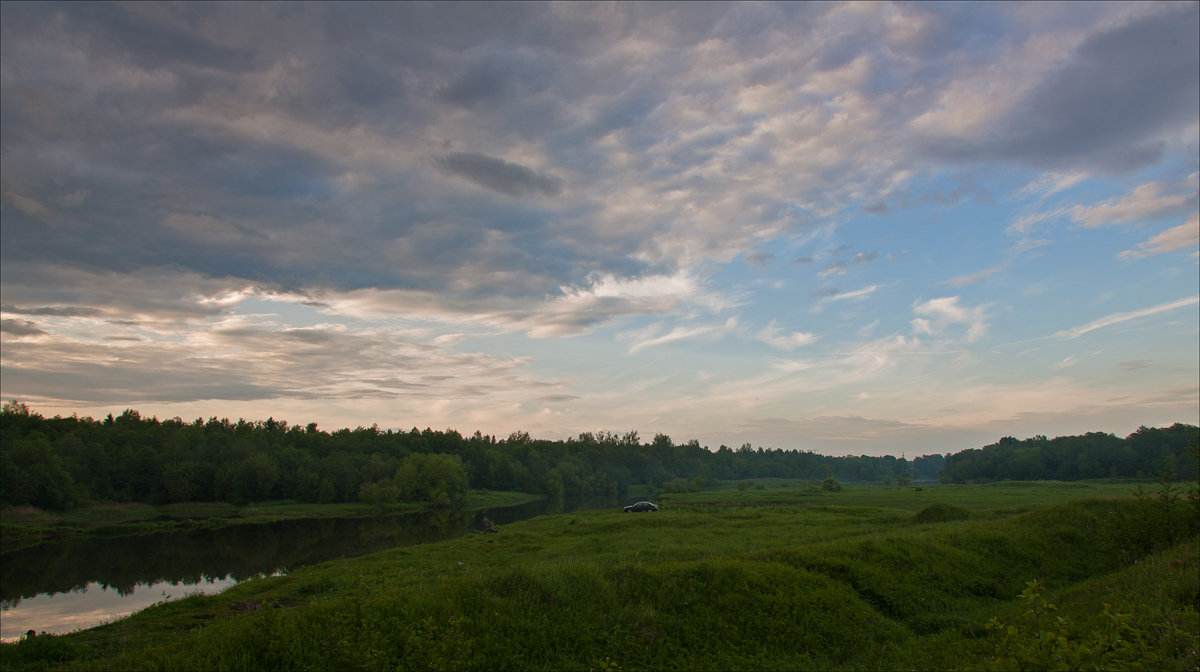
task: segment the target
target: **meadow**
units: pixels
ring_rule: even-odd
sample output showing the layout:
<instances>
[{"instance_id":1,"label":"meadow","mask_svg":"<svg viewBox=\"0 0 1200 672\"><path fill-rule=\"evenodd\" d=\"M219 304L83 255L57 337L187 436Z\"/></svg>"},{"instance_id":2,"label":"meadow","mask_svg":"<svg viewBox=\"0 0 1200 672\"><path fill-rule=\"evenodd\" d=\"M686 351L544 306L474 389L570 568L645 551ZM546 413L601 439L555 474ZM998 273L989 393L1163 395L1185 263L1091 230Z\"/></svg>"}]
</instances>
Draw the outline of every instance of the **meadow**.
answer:
<instances>
[{"instance_id":1,"label":"meadow","mask_svg":"<svg viewBox=\"0 0 1200 672\"><path fill-rule=\"evenodd\" d=\"M765 479L748 487L666 495L657 513L626 514L617 509L549 515L506 526L497 534L481 534L316 565L284 576L244 582L217 596L194 596L153 607L124 620L70 635L33 637L1 649L4 670L59 669L487 669L547 670L734 669L1196 669L1200 662L1200 547L1196 502L1173 494L1132 496L1129 483L1011 483L894 488L850 486L834 493L801 483Z\"/></svg>"}]
</instances>

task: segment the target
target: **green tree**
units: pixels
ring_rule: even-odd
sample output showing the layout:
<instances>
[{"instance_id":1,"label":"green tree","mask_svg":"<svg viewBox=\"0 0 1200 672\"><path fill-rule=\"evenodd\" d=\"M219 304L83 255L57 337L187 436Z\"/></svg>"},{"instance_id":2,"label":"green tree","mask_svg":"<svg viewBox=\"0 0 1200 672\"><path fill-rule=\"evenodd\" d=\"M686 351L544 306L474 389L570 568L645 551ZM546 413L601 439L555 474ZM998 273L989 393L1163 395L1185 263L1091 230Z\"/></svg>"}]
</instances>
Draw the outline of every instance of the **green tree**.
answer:
<instances>
[{"instance_id":1,"label":"green tree","mask_svg":"<svg viewBox=\"0 0 1200 672\"><path fill-rule=\"evenodd\" d=\"M396 502L399 498L399 491L393 479L381 479L381 480L362 484L359 493L359 499L364 503L374 505L379 505Z\"/></svg>"},{"instance_id":2,"label":"green tree","mask_svg":"<svg viewBox=\"0 0 1200 672\"><path fill-rule=\"evenodd\" d=\"M12 505L30 504L39 508L54 510L64 510L75 506L79 498L73 479L63 467L58 455L54 454L47 436L35 431L29 438L17 441L11 450L5 451L3 463L4 473L3 490L0 494L0 501Z\"/></svg>"},{"instance_id":3,"label":"green tree","mask_svg":"<svg viewBox=\"0 0 1200 672\"><path fill-rule=\"evenodd\" d=\"M565 494L564 481L559 471L555 469L548 470L543 478L543 488L549 500L553 504L562 504Z\"/></svg>"},{"instance_id":4,"label":"green tree","mask_svg":"<svg viewBox=\"0 0 1200 672\"><path fill-rule=\"evenodd\" d=\"M273 459L264 453L258 452L244 459L239 465L236 476L238 491L244 498L251 502L266 500L270 498L273 487L278 477L278 469Z\"/></svg>"},{"instance_id":5,"label":"green tree","mask_svg":"<svg viewBox=\"0 0 1200 672\"><path fill-rule=\"evenodd\" d=\"M467 488L467 478L460 459L457 455L413 453L403 459L393 479L401 500L408 501L428 501L436 507L458 507L464 502Z\"/></svg>"}]
</instances>

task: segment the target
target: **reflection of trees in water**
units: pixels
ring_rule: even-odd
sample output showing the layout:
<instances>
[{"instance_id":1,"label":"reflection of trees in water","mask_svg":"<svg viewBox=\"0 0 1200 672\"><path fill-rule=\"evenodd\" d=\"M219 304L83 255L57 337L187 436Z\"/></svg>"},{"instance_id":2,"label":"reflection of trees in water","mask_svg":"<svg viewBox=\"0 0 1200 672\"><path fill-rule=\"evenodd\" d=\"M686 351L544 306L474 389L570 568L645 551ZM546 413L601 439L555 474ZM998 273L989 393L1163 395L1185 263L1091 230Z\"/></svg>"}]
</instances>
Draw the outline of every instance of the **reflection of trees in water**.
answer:
<instances>
[{"instance_id":1,"label":"reflection of trees in water","mask_svg":"<svg viewBox=\"0 0 1200 672\"><path fill-rule=\"evenodd\" d=\"M472 530L473 513L449 510L436 510L424 513L365 518L296 520L272 523L122 537L80 538L44 544L0 555L0 603L6 610L19 604L21 599L41 594L83 591L93 582L128 596L138 584L169 582L189 585L229 577L239 581L337 558L353 557L398 546L426 543L456 536ZM540 500L523 505L491 509L486 512L496 525L502 525L561 509ZM575 502L575 509L608 504Z\"/></svg>"},{"instance_id":2,"label":"reflection of trees in water","mask_svg":"<svg viewBox=\"0 0 1200 672\"><path fill-rule=\"evenodd\" d=\"M69 539L0 555L0 601L6 609L18 605L22 597L84 590L91 581L127 596L138 584L162 582L197 584L209 577L232 577L238 581L331 559L360 555L400 545L429 542L465 532L469 515L438 512L431 514L413 514L375 518L296 520L275 523L124 537Z\"/></svg>"}]
</instances>

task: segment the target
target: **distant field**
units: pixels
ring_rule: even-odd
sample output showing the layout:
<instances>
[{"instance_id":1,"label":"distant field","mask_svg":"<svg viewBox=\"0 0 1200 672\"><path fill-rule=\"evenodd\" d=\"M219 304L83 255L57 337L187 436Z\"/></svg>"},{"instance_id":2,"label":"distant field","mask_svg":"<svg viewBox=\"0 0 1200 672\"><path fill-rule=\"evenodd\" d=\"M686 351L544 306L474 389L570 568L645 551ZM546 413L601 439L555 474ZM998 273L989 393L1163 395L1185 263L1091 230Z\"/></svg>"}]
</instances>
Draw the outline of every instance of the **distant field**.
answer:
<instances>
[{"instance_id":1,"label":"distant field","mask_svg":"<svg viewBox=\"0 0 1200 672\"><path fill-rule=\"evenodd\" d=\"M839 492L822 491L820 481L798 481L783 479L754 479L746 490L738 490L733 483L725 483L721 488L691 493L670 493L661 497L661 503L668 506L787 504L865 506L915 511L935 502L946 503L976 511L1015 512L1081 498L1098 497L1131 497L1137 483L1121 481L1085 481L1071 482L1051 481L1021 482L1005 481L981 485L919 484L902 487L878 485L846 486ZM1144 491L1153 491L1157 486L1153 483L1143 483Z\"/></svg>"},{"instance_id":2,"label":"distant field","mask_svg":"<svg viewBox=\"0 0 1200 672\"><path fill-rule=\"evenodd\" d=\"M479 535L318 565L281 577L244 582L218 596L185 598L100 628L60 637L40 637L3 648L3 669L390 669L630 670L831 669L1046 669L1061 664L1069 668L1194 670L1200 662L1200 547L1196 507L1190 502L1128 497L1129 484L1008 483L982 486L850 487L838 492L804 493L801 485L667 495L658 513L625 514L616 508L545 516L505 526L499 534ZM1030 607L1049 601L1063 618L1049 640L1036 637ZM1034 579L1041 596L1017 599Z\"/></svg>"}]
</instances>

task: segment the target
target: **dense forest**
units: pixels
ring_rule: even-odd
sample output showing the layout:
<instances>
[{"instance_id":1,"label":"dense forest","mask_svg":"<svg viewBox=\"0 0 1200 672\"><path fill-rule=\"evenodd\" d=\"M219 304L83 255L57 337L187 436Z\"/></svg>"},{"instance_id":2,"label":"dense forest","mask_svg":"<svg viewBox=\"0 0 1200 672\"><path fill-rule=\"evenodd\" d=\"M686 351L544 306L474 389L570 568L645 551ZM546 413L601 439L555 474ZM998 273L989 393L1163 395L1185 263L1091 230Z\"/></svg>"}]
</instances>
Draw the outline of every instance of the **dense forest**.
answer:
<instances>
[{"instance_id":1,"label":"dense forest","mask_svg":"<svg viewBox=\"0 0 1200 672\"><path fill-rule=\"evenodd\" d=\"M713 451L694 440L679 444L661 433L645 444L636 433L588 432L566 440L538 440L521 431L502 439L478 433L465 437L453 430L384 431L375 426L325 432L313 422L303 427L270 418L265 421L143 418L135 409L99 420L72 416L45 418L21 402L6 402L0 415L0 506L26 505L61 510L98 502L143 502L157 504L192 501L250 502L283 499L310 503L427 501L439 506L455 506L468 488L543 493L554 499L624 500L631 485L644 484L663 491L696 489L712 482L768 477L821 480L832 477L848 483L969 482L1010 479L1081 479L1170 473L1179 479L1195 479L1197 427L1178 423L1162 429L1143 428L1123 439L1103 432L1057 438L1003 439L993 445L952 454L916 457L824 456L805 451L723 446Z\"/></svg>"}]
</instances>

